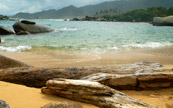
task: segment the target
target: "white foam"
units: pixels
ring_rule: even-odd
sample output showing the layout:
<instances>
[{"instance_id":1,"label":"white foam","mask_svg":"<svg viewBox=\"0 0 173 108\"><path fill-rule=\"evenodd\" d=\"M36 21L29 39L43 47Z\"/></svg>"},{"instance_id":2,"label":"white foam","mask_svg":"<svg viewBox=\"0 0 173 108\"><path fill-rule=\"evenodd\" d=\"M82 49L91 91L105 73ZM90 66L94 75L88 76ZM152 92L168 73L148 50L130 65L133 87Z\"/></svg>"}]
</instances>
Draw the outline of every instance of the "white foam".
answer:
<instances>
[{"instance_id":1,"label":"white foam","mask_svg":"<svg viewBox=\"0 0 173 108\"><path fill-rule=\"evenodd\" d=\"M141 44L134 44L124 45L124 47L128 47L141 48L156 48L168 46L173 45L173 43L168 43L170 42L165 43L153 42L147 42L149 43Z\"/></svg>"},{"instance_id":2,"label":"white foam","mask_svg":"<svg viewBox=\"0 0 173 108\"><path fill-rule=\"evenodd\" d=\"M1 44L2 43L6 40L1 40Z\"/></svg>"},{"instance_id":3,"label":"white foam","mask_svg":"<svg viewBox=\"0 0 173 108\"><path fill-rule=\"evenodd\" d=\"M115 45L112 47L107 49L117 50L120 49Z\"/></svg>"},{"instance_id":4,"label":"white foam","mask_svg":"<svg viewBox=\"0 0 173 108\"><path fill-rule=\"evenodd\" d=\"M63 27L65 28L56 29L56 31L77 31L79 29L75 28L69 28Z\"/></svg>"},{"instance_id":5,"label":"white foam","mask_svg":"<svg viewBox=\"0 0 173 108\"><path fill-rule=\"evenodd\" d=\"M0 46L0 50L2 51L13 52L18 52L31 49L33 47L29 46L22 46L12 47L8 47Z\"/></svg>"}]
</instances>

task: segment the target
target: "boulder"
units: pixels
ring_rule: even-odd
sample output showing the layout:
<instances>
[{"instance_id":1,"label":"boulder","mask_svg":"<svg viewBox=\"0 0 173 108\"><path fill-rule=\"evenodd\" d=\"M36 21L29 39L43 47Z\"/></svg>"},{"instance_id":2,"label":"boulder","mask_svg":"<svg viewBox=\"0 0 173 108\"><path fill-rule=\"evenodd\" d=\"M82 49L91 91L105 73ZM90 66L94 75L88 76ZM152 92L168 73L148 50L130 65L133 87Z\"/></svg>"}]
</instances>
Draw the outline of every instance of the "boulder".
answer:
<instances>
[{"instance_id":1,"label":"boulder","mask_svg":"<svg viewBox=\"0 0 173 108\"><path fill-rule=\"evenodd\" d=\"M0 55L0 69L12 68L17 67L30 67L30 66L21 62L8 58Z\"/></svg>"},{"instance_id":2,"label":"boulder","mask_svg":"<svg viewBox=\"0 0 173 108\"><path fill-rule=\"evenodd\" d=\"M151 23L155 26L173 26L173 16L169 16L165 17L154 17L153 19L153 23Z\"/></svg>"},{"instance_id":3,"label":"boulder","mask_svg":"<svg viewBox=\"0 0 173 108\"><path fill-rule=\"evenodd\" d=\"M21 31L17 33L15 34L17 35L26 35L31 34L27 31Z\"/></svg>"},{"instance_id":4,"label":"boulder","mask_svg":"<svg viewBox=\"0 0 173 108\"><path fill-rule=\"evenodd\" d=\"M47 104L40 108L84 108L80 105L75 103L69 102L54 102Z\"/></svg>"},{"instance_id":5,"label":"boulder","mask_svg":"<svg viewBox=\"0 0 173 108\"><path fill-rule=\"evenodd\" d=\"M11 108L9 104L2 100L0 100L0 108Z\"/></svg>"},{"instance_id":6,"label":"boulder","mask_svg":"<svg viewBox=\"0 0 173 108\"><path fill-rule=\"evenodd\" d=\"M17 35L20 34L30 34L43 33L55 31L47 27L40 25L39 25L34 22L23 20L19 22L16 22L13 26L13 28L15 32Z\"/></svg>"},{"instance_id":7,"label":"boulder","mask_svg":"<svg viewBox=\"0 0 173 108\"><path fill-rule=\"evenodd\" d=\"M74 100L88 103L93 104L101 108L157 108L153 106L145 103L143 103L135 99L130 97L125 94L115 90L107 86L101 84L97 82L92 81L80 80L61 79L53 79L48 81L47 80L46 87L48 88L42 88L42 93L46 93L51 92L48 94L53 94L59 96L67 98Z\"/></svg>"},{"instance_id":8,"label":"boulder","mask_svg":"<svg viewBox=\"0 0 173 108\"><path fill-rule=\"evenodd\" d=\"M0 26L0 35L9 35L14 34L14 32L10 30L5 28L2 26Z\"/></svg>"}]
</instances>

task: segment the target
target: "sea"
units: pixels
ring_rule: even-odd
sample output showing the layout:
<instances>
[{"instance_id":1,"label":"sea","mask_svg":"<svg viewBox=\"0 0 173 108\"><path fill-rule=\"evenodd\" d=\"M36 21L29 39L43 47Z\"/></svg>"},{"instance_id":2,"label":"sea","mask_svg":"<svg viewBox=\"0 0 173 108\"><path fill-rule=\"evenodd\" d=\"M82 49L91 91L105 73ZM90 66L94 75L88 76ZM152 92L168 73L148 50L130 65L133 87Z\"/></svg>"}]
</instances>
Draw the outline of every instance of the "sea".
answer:
<instances>
[{"instance_id":1,"label":"sea","mask_svg":"<svg viewBox=\"0 0 173 108\"><path fill-rule=\"evenodd\" d=\"M121 22L107 22L85 21L65 21L61 19L29 19L29 20L48 27L54 29L54 32L48 33L44 33L27 35L23 35L17 36L18 35L1 36L2 43L0 45L0 51L11 52L30 52L45 51L49 52L54 51L67 51L89 53L104 53L112 51L125 50L133 49L152 48L157 48L169 46L173 46L173 28L164 26L154 26L148 23L143 23ZM0 21L0 25L12 30L13 30L12 25L17 21Z\"/></svg>"}]
</instances>

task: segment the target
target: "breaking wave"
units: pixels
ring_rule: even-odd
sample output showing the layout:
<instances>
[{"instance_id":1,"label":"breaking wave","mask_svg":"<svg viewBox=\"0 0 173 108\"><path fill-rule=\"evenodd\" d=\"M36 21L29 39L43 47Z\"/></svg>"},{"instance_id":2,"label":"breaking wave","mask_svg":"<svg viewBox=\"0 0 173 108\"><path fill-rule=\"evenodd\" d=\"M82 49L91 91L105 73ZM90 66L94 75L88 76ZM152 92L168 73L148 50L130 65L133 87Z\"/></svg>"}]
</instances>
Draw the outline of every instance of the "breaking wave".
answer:
<instances>
[{"instance_id":1,"label":"breaking wave","mask_svg":"<svg viewBox=\"0 0 173 108\"><path fill-rule=\"evenodd\" d=\"M22 51L29 50L33 47L29 46L22 46L12 47L8 47L0 46L0 50L2 51L13 52L18 52Z\"/></svg>"},{"instance_id":2,"label":"breaking wave","mask_svg":"<svg viewBox=\"0 0 173 108\"><path fill-rule=\"evenodd\" d=\"M77 31L79 29L75 28L68 28L64 27L64 28L57 29L55 30L56 32L61 31Z\"/></svg>"},{"instance_id":3,"label":"breaking wave","mask_svg":"<svg viewBox=\"0 0 173 108\"><path fill-rule=\"evenodd\" d=\"M147 42L149 43L141 44L134 44L124 45L124 47L128 47L137 48L157 48L162 47L169 46L173 45L173 43L168 42L166 43L152 42Z\"/></svg>"}]
</instances>

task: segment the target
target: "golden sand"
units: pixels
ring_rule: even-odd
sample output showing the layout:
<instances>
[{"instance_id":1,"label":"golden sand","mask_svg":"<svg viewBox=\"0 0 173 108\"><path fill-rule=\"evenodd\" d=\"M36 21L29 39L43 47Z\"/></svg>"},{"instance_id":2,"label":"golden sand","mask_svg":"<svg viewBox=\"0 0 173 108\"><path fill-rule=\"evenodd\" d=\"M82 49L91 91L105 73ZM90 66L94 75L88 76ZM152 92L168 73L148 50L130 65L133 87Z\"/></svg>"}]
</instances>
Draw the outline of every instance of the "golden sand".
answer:
<instances>
[{"instance_id":1,"label":"golden sand","mask_svg":"<svg viewBox=\"0 0 173 108\"><path fill-rule=\"evenodd\" d=\"M52 95L42 94L40 89L27 87L26 86L9 83L4 82L0 81L0 99L5 101L8 103L9 103L12 108L39 108L44 105L51 102L65 102L63 101L70 102L75 102L75 101L70 100ZM157 106L161 108L173 108L173 88L169 88L169 89L156 90L152 91L120 91L125 93L127 93L126 94L143 102ZM82 108L97 108L96 106L79 102L77 102L76 103L80 104L84 107Z\"/></svg>"},{"instance_id":2,"label":"golden sand","mask_svg":"<svg viewBox=\"0 0 173 108\"><path fill-rule=\"evenodd\" d=\"M63 101L70 102L76 102L74 101L63 98L51 95L43 94L42 94L40 89L34 88L30 88L25 86L14 84L4 82L0 81L0 100L4 100L5 101L13 108L40 108L46 104L50 103L51 102L57 102L55 101L61 102L65 102ZM77 102L76 103L80 104L85 108L98 108L93 105Z\"/></svg>"}]
</instances>

